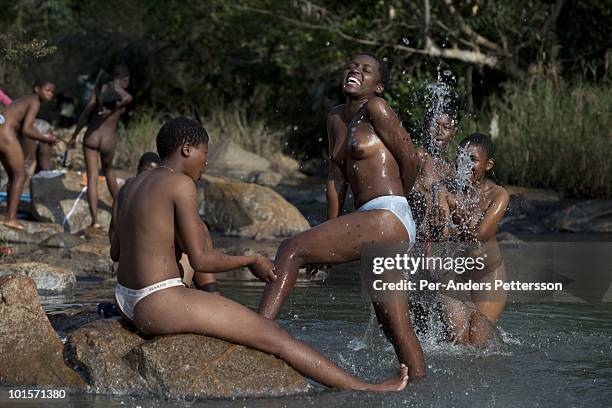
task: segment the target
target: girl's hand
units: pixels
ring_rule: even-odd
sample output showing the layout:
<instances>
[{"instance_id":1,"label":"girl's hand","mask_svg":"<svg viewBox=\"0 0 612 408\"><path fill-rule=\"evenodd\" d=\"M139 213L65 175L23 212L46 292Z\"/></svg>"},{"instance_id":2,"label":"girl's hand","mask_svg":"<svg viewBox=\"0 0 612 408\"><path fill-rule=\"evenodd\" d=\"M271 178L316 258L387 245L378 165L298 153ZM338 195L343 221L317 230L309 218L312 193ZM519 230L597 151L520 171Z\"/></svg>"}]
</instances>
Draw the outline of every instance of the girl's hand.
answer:
<instances>
[{"instance_id":1,"label":"girl's hand","mask_svg":"<svg viewBox=\"0 0 612 408\"><path fill-rule=\"evenodd\" d=\"M265 257L260 255L256 255L255 260L252 264L248 265L250 272L255 276L266 283L270 283L278 278L277 277L274 272L274 264L270 260Z\"/></svg>"}]
</instances>

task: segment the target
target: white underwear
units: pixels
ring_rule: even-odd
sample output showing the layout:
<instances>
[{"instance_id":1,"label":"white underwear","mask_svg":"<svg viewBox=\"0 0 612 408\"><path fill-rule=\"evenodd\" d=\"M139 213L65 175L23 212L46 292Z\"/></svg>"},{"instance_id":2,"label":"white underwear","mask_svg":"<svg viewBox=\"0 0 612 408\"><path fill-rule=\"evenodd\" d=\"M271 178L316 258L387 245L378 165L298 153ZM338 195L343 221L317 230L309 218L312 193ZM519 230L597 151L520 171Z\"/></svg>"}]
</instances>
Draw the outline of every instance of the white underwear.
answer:
<instances>
[{"instance_id":1,"label":"white underwear","mask_svg":"<svg viewBox=\"0 0 612 408\"><path fill-rule=\"evenodd\" d=\"M357 211L365 211L381 209L390 211L399 219L404 226L409 237L409 241L414 244L416 236L416 230L415 225L409 204L405 196L380 196L369 201L359 207Z\"/></svg>"},{"instance_id":2,"label":"white underwear","mask_svg":"<svg viewBox=\"0 0 612 408\"><path fill-rule=\"evenodd\" d=\"M137 303L147 296L160 290L176 286L185 286L181 278L174 278L159 282L141 289L132 289L125 287L118 283L117 283L115 291L115 297L117 305L123 314L131 320L133 320L134 309Z\"/></svg>"}]
</instances>

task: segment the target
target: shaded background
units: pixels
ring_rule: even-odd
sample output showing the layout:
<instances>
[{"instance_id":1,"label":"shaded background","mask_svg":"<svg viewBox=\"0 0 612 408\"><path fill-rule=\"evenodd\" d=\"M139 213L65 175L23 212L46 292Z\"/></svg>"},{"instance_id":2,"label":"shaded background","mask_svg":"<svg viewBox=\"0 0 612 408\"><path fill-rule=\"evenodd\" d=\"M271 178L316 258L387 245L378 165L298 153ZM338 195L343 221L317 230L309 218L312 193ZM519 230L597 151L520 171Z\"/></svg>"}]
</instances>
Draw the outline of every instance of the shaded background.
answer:
<instances>
[{"instance_id":1,"label":"shaded background","mask_svg":"<svg viewBox=\"0 0 612 408\"><path fill-rule=\"evenodd\" d=\"M386 95L417 143L421 138L426 109L432 108L431 84L439 82L451 87L452 111L459 118L460 137L472 131L493 132L498 153L495 176L499 182L554 189L571 198L612 197L612 154L610 78L612 11L607 1L516 1L485 0L361 1L347 2L335 1L273 0L231 1L148 1L2 0L0 46L2 86L12 97L26 92L35 76L52 78L60 92L82 104L83 85L77 80L80 75L95 76L100 68L110 71L115 63L125 63L130 67L135 101L122 126L123 150L118 152L117 165L128 167L149 146L163 120L176 113L202 116L213 139L233 139L249 150L267 157L280 150L302 161L307 171L315 171L327 154L326 111L343 100L340 84L342 70L350 56L366 50L382 57L392 70L392 84ZM57 115L58 107L51 105L41 114L53 120Z\"/></svg>"}]
</instances>

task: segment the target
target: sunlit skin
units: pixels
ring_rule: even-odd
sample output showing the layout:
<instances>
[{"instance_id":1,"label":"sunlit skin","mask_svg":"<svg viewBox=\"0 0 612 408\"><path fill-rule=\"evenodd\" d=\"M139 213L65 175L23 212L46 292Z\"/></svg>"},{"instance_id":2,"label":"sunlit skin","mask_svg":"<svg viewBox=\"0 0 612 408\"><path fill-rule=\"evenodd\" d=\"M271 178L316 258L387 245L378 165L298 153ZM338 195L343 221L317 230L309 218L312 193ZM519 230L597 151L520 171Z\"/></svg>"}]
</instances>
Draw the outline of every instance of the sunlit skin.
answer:
<instances>
[{"instance_id":1,"label":"sunlit skin","mask_svg":"<svg viewBox=\"0 0 612 408\"><path fill-rule=\"evenodd\" d=\"M17 137L20 133L27 138L48 143L56 143L56 138L51 134L41 134L33 125L40 108L40 102L52 101L55 91L55 86L50 83L45 83L39 86L35 86L32 94L24 96L13 101L4 111L5 123L0 126L0 160L8 173L7 212L3 222L7 226L17 229L24 229L23 224L17 220L17 209L26 178L23 150Z\"/></svg>"},{"instance_id":2,"label":"sunlit skin","mask_svg":"<svg viewBox=\"0 0 612 408\"><path fill-rule=\"evenodd\" d=\"M133 98L126 90L129 85L130 77L114 78L112 82L103 85L100 91L101 95L105 93L109 87L113 88L122 98L112 110L105 109L101 112L94 112L96 107L96 96L94 92L78 121L76 128L71 140L67 145L72 148L75 144L76 136L86 124L87 128L83 141L83 148L86 166L88 187L87 194L91 218L91 226L97 228L101 227L97 222L98 194L98 183L99 167L98 156L100 156L102 171L105 177L108 189L114 199L119 189L112 165L117 142L116 129L119 121L127 106L132 102Z\"/></svg>"},{"instance_id":3,"label":"sunlit skin","mask_svg":"<svg viewBox=\"0 0 612 408\"><path fill-rule=\"evenodd\" d=\"M483 256L485 261L485 270L468 274L464 277L480 283L490 283L493 287L496 280L507 281L506 271L496 239L497 228L509 204L509 194L505 189L485 177L486 172L492 170L495 161L488 157L486 151L482 146L468 143L465 148L473 164L471 178L474 189L466 189L463 196L444 190L439 191L439 202L447 205L460 235L454 239L465 242L481 242L482 246L471 253L473 257ZM444 306L444 316L453 340L461 344L482 345L489 339L492 330L504 309L506 302L506 292L500 289L489 291L471 291L471 299L478 312L469 309L460 302L447 302ZM474 205L465 204L477 197L478 201L474 201ZM483 315L487 321L482 320ZM460 197L465 197L462 202Z\"/></svg>"},{"instance_id":4,"label":"sunlit skin","mask_svg":"<svg viewBox=\"0 0 612 408\"><path fill-rule=\"evenodd\" d=\"M193 281L196 288L208 291L212 293L219 293L216 283L217 283L215 275L210 273L206 273L202 271L196 273L189 263L189 259L185 253L182 253L179 264L182 280L189 287ZM137 175L147 171L153 170L159 168L159 163L152 161L143 163L141 167L138 168ZM115 211L119 212L119 206L123 199L122 194L122 189L134 179L129 178L119 190L116 201ZM109 238L112 243L114 233L116 229L116 227L112 222L109 229ZM206 233L207 239L205 243L209 248L213 248L213 243L208 233L207 235ZM208 290L209 287L212 287L216 290ZM206 161L204 168L209 164Z\"/></svg>"},{"instance_id":5,"label":"sunlit skin","mask_svg":"<svg viewBox=\"0 0 612 408\"><path fill-rule=\"evenodd\" d=\"M396 216L386 210L362 211L341 215L348 188L350 186L356 208L377 197L390 195L403 196L412 188L418 169L416 151L409 135L402 126L396 114L379 95L384 91L378 62L370 56L358 55L349 62L342 77L343 90L346 97L346 103L332 108L329 113L327 123L329 141L330 163L327 187L327 221L320 225L284 241L279 248L275 260L277 280L266 286L259 308L259 313L270 319L275 319L294 286L301 266L321 264L338 264L360 259L361 244L379 242L400 243L409 239L406 229ZM375 302L374 307L379 321L385 333L394 346L399 361L407 365L412 379L425 376L424 360L420 344L411 325L407 302L392 302Z\"/></svg>"},{"instance_id":6,"label":"sunlit skin","mask_svg":"<svg viewBox=\"0 0 612 408\"><path fill-rule=\"evenodd\" d=\"M417 240L424 242L440 240L443 233L432 227L439 224L434 222L433 217L440 217L439 213L432 213L435 197L434 186L441 185L453 177L453 169L444 157L450 143L456 135L457 129L453 119L446 113L436 114L430 129L426 130L428 137L426 148L421 147L417 149L418 156L421 162L420 170L413 189L408 196L417 228Z\"/></svg>"},{"instance_id":7,"label":"sunlit skin","mask_svg":"<svg viewBox=\"0 0 612 408\"><path fill-rule=\"evenodd\" d=\"M206 164L208 144L195 146L185 143L179 150L163 160L159 168L142 173L121 189L113 208L113 224L118 226L111 245L111 256L119 265L117 279L120 284L128 288L137 289L168 279L181 277L179 261L182 253L187 254L190 263L196 271L216 273L247 266L256 277L268 282L276 279L271 261L262 256L229 256L212 249L209 233L198 212L197 190L195 184ZM215 337L250 347L278 356L306 377L332 388L371 391L398 391L404 389L408 380L407 367L402 367L396 375L379 384L368 384L352 376L306 344L298 341L276 323L223 296L180 286L176 286L158 291L142 299L135 307L133 324L143 333L154 336L179 333L196 333Z\"/></svg>"}]
</instances>

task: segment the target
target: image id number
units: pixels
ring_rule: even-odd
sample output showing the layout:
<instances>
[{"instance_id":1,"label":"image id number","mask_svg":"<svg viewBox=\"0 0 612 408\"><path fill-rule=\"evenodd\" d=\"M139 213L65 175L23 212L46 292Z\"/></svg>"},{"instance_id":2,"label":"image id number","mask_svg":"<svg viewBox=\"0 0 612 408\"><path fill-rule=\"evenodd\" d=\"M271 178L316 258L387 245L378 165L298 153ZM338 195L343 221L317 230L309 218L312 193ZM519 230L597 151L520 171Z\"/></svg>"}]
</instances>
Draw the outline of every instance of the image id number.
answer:
<instances>
[{"instance_id":1,"label":"image id number","mask_svg":"<svg viewBox=\"0 0 612 408\"><path fill-rule=\"evenodd\" d=\"M21 390L16 389L14 390L9 390L9 399L64 399L66 396L66 390L35 389Z\"/></svg>"}]
</instances>

